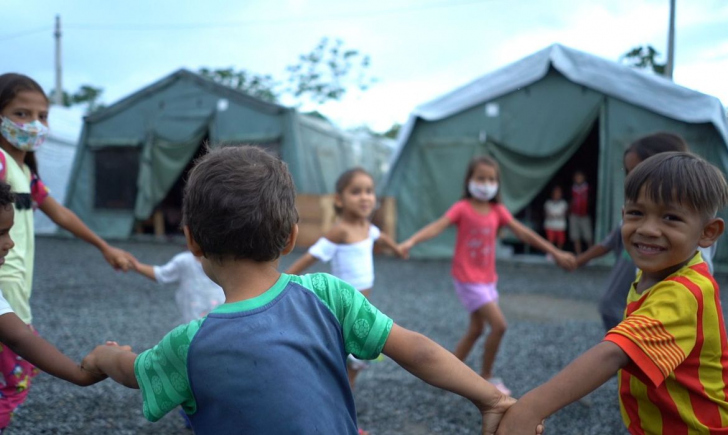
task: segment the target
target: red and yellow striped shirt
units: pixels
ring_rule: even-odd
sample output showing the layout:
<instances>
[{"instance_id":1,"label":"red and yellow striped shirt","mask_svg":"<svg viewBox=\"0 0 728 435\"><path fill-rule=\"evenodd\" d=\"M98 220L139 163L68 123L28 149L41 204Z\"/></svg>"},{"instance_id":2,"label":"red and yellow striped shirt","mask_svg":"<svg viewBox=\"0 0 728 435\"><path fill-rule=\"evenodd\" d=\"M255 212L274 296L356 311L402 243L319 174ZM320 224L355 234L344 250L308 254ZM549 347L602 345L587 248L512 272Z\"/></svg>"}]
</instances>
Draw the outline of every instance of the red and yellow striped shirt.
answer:
<instances>
[{"instance_id":1,"label":"red and yellow striped shirt","mask_svg":"<svg viewBox=\"0 0 728 435\"><path fill-rule=\"evenodd\" d=\"M615 343L630 357L630 363L619 372L620 404L623 420L631 434L728 434L728 345L717 285L698 252L687 265L639 295L633 286L628 296L624 321L607 333L605 340Z\"/></svg>"}]
</instances>

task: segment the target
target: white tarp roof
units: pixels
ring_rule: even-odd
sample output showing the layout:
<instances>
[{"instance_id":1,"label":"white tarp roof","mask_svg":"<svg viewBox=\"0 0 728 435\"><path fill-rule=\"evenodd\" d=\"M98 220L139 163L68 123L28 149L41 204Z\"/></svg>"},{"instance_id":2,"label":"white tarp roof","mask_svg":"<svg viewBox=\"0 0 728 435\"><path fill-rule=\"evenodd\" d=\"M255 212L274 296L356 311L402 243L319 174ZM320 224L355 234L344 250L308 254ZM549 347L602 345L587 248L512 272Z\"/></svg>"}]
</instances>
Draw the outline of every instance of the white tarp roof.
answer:
<instances>
[{"instance_id":1,"label":"white tarp roof","mask_svg":"<svg viewBox=\"0 0 728 435\"><path fill-rule=\"evenodd\" d=\"M415 108L398 137L398 154L410 135L416 119L421 118L428 121L436 121L527 86L543 78L552 66L571 81L669 118L688 123L712 123L728 145L728 125L724 109L719 99L678 85L665 78L634 69L597 56L560 45L555 44L523 59L495 71L451 92Z\"/></svg>"},{"instance_id":2,"label":"white tarp roof","mask_svg":"<svg viewBox=\"0 0 728 435\"><path fill-rule=\"evenodd\" d=\"M49 136L45 142L36 152L36 157L41 178L44 184L49 188L54 199L63 204L70 174L72 168L76 150L83 123L84 109L80 107L69 108L57 106L52 106L49 112L49 123L50 129ZM58 227L42 212L37 212L34 218L34 225L36 234L53 234Z\"/></svg>"}]
</instances>

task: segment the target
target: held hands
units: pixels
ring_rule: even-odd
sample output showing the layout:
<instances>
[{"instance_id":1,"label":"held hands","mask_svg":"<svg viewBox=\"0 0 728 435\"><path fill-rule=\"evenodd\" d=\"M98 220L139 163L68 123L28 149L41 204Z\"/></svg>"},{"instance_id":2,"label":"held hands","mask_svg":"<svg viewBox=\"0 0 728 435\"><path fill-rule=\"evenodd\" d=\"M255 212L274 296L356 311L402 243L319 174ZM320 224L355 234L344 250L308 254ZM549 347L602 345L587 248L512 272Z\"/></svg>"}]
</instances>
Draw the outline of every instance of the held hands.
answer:
<instances>
[{"instance_id":1,"label":"held hands","mask_svg":"<svg viewBox=\"0 0 728 435\"><path fill-rule=\"evenodd\" d=\"M115 270L121 270L126 272L132 269L136 260L134 256L128 252L111 246L108 246L101 251L105 259Z\"/></svg>"},{"instance_id":2,"label":"held hands","mask_svg":"<svg viewBox=\"0 0 728 435\"><path fill-rule=\"evenodd\" d=\"M563 251L559 251L554 255L554 259L557 265L563 269L570 272L574 271L578 266L576 259L573 253Z\"/></svg>"},{"instance_id":3,"label":"held hands","mask_svg":"<svg viewBox=\"0 0 728 435\"><path fill-rule=\"evenodd\" d=\"M531 413L527 406L522 403L519 403L509 408L498 424L496 435L533 435L535 427L535 433L539 435L544 432L544 421Z\"/></svg>"},{"instance_id":4,"label":"held hands","mask_svg":"<svg viewBox=\"0 0 728 435\"><path fill-rule=\"evenodd\" d=\"M107 375L99 367L99 360L106 354L110 352L130 352L132 347L128 345L120 346L116 341L108 341L103 345L99 345L85 357L83 359L80 366L81 370L87 373L96 380L96 382L107 377Z\"/></svg>"},{"instance_id":5,"label":"held hands","mask_svg":"<svg viewBox=\"0 0 728 435\"><path fill-rule=\"evenodd\" d=\"M398 254L401 258L405 259L409 259L409 252L414 245L415 244L409 239L404 242L401 243L397 246Z\"/></svg>"},{"instance_id":6,"label":"held hands","mask_svg":"<svg viewBox=\"0 0 728 435\"><path fill-rule=\"evenodd\" d=\"M502 431L504 416L510 416L510 410L516 403L516 399L503 395L496 405L486 410L481 410L482 416L482 435L511 434L511 430ZM532 434L540 435L544 433L544 425L542 420L539 424L531 424L530 429L525 430L523 434L534 435Z\"/></svg>"}]
</instances>

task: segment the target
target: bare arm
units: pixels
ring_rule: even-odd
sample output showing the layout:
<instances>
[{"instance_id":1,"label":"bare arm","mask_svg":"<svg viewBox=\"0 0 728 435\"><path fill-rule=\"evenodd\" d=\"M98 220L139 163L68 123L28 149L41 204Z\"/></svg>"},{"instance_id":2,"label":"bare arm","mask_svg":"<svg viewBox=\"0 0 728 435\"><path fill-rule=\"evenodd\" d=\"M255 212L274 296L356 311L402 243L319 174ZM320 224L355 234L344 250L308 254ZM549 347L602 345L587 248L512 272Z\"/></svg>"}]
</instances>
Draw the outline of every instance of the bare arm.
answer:
<instances>
[{"instance_id":1,"label":"bare arm","mask_svg":"<svg viewBox=\"0 0 728 435\"><path fill-rule=\"evenodd\" d=\"M403 258L404 254L399 245L395 242L385 233L381 233L379 238L377 242L392 250L398 257Z\"/></svg>"},{"instance_id":2,"label":"bare arm","mask_svg":"<svg viewBox=\"0 0 728 435\"><path fill-rule=\"evenodd\" d=\"M383 350L384 353L412 374L433 386L458 394L472 401L478 408L483 416L483 434L489 434L494 433L500 419L507 408L513 404L514 400L502 394L491 384L474 372L451 353L423 335L411 331L394 324ZM530 435L534 433L537 425L533 425Z\"/></svg>"},{"instance_id":3,"label":"bare arm","mask_svg":"<svg viewBox=\"0 0 728 435\"><path fill-rule=\"evenodd\" d=\"M577 267L581 267L587 264L592 260L603 256L610 252L610 249L600 244L595 244L584 252L576 257Z\"/></svg>"},{"instance_id":4,"label":"bare arm","mask_svg":"<svg viewBox=\"0 0 728 435\"><path fill-rule=\"evenodd\" d=\"M603 341L580 356L550 380L544 384L532 390L525 395L507 412L498 429L498 434L533 434L533 425L569 404L579 399L600 386L608 380L630 361L628 357L616 344L607 341Z\"/></svg>"},{"instance_id":5,"label":"bare arm","mask_svg":"<svg viewBox=\"0 0 728 435\"><path fill-rule=\"evenodd\" d=\"M123 347L104 345L99 345L82 360L82 367L87 370L94 372L100 372L107 375L115 381L127 387L137 389L139 388L134 369L134 363L137 355L130 351L128 347Z\"/></svg>"},{"instance_id":6,"label":"bare arm","mask_svg":"<svg viewBox=\"0 0 728 435\"><path fill-rule=\"evenodd\" d=\"M405 259L409 256L409 250L417 244L435 237L443 232L451 223L450 219L446 216L443 215L442 217L424 227L404 242L399 245Z\"/></svg>"},{"instance_id":7,"label":"bare arm","mask_svg":"<svg viewBox=\"0 0 728 435\"><path fill-rule=\"evenodd\" d=\"M285 272L286 274L299 275L305 270L310 267L318 261L314 256L307 252L294 262Z\"/></svg>"},{"instance_id":8,"label":"bare arm","mask_svg":"<svg viewBox=\"0 0 728 435\"><path fill-rule=\"evenodd\" d=\"M141 275L146 277L151 280L157 282L156 276L154 270L154 266L142 263L134 259L133 266L134 270Z\"/></svg>"},{"instance_id":9,"label":"bare arm","mask_svg":"<svg viewBox=\"0 0 728 435\"><path fill-rule=\"evenodd\" d=\"M13 313L0 314L0 341L20 356L50 375L57 377L81 386L91 385L105 378L102 374L94 374L83 369L46 340L35 335L22 320Z\"/></svg>"},{"instance_id":10,"label":"bare arm","mask_svg":"<svg viewBox=\"0 0 728 435\"><path fill-rule=\"evenodd\" d=\"M75 236L83 240L99 249L106 260L112 267L126 271L131 267L134 257L129 253L109 245L82 222L78 216L70 210L59 203L51 197L47 197L39 207L52 221L62 228L70 232Z\"/></svg>"},{"instance_id":11,"label":"bare arm","mask_svg":"<svg viewBox=\"0 0 728 435\"><path fill-rule=\"evenodd\" d=\"M576 261L573 254L562 251L557 248L538 234L515 219L512 219L507 225L518 239L540 250L552 255L555 259L558 265L563 268L571 271L576 268Z\"/></svg>"}]
</instances>

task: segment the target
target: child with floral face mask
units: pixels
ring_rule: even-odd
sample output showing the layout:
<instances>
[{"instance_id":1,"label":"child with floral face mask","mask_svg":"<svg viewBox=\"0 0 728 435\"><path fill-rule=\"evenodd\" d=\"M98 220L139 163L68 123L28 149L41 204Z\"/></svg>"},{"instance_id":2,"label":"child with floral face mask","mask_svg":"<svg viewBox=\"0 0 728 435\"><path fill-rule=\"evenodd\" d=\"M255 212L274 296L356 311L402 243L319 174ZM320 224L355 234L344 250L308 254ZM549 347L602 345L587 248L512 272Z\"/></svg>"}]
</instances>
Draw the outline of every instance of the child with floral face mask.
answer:
<instances>
[{"instance_id":1,"label":"child with floral face mask","mask_svg":"<svg viewBox=\"0 0 728 435\"><path fill-rule=\"evenodd\" d=\"M0 75L0 179L10 185L15 196L14 213L14 225L10 231L16 246L7 255L4 266L0 270L0 288L4 297L18 317L32 330L32 317L29 304L32 288L34 261L34 235L33 212L37 207L60 227L99 249L107 262L116 269L129 270L134 260L132 255L109 245L91 230L71 211L53 199L40 179L33 151L42 145L48 133L48 120L49 102L42 88L31 78L20 74L9 73ZM7 347L1 347L0 352L0 375L4 376L5 383L0 386L0 432L9 424L12 411L26 399L32 377L36 374L37 370Z\"/></svg>"},{"instance_id":2,"label":"child with floral face mask","mask_svg":"<svg viewBox=\"0 0 728 435\"><path fill-rule=\"evenodd\" d=\"M498 230L502 227L508 227L521 241L552 255L558 265L567 270L572 270L576 267L574 256L558 249L530 229L514 219L508 210L499 201L499 167L496 161L488 157L482 156L473 159L467 169L463 198L457 202L439 219L426 226L400 245L405 256L414 245L435 237L452 224L458 229L452 268L453 281L457 296L469 313L470 319L468 329L457 345L454 354L464 361L487 324L491 329L486 339L481 372L481 376L493 384L506 395L511 393L500 378L493 378L493 366L498 348L507 326L504 316L498 305L497 276L495 269L495 247Z\"/></svg>"}]
</instances>

